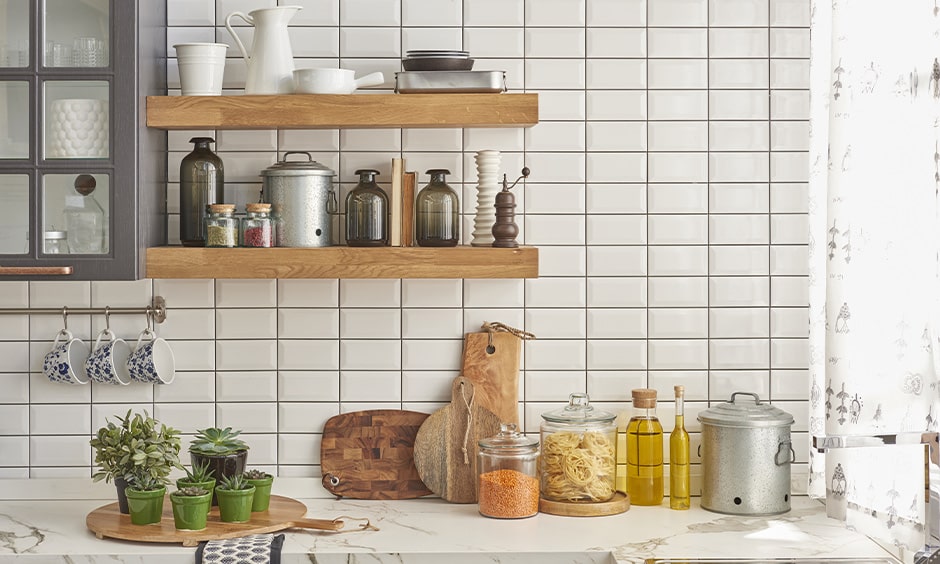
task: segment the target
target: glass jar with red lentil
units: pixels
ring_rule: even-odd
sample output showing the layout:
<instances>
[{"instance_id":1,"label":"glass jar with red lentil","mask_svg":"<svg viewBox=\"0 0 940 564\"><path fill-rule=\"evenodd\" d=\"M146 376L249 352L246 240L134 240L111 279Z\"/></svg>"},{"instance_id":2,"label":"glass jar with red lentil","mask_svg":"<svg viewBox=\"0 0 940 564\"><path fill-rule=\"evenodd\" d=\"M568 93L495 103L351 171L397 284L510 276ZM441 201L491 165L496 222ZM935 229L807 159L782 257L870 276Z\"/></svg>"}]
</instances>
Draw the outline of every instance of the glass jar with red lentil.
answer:
<instances>
[{"instance_id":1,"label":"glass jar with red lentil","mask_svg":"<svg viewBox=\"0 0 940 564\"><path fill-rule=\"evenodd\" d=\"M241 221L241 245L245 247L273 247L275 239L274 228L274 222L270 216L271 204L267 203L250 203L246 205L246 215Z\"/></svg>"},{"instance_id":2,"label":"glass jar with red lentil","mask_svg":"<svg viewBox=\"0 0 940 564\"><path fill-rule=\"evenodd\" d=\"M539 452L539 439L526 436L519 432L515 424L501 424L501 430L497 435L480 441L478 455L478 493L479 513L488 517L509 519L530 517L538 514L539 500L538 460Z\"/></svg>"}]
</instances>

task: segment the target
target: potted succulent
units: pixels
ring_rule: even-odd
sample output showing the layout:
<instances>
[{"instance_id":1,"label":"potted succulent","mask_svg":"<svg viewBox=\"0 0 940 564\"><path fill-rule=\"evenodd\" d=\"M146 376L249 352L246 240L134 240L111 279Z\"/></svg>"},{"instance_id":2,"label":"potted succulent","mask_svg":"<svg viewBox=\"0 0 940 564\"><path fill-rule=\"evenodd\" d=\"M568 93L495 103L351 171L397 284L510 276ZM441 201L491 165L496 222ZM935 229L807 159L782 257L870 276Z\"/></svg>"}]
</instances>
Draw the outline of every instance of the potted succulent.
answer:
<instances>
[{"instance_id":1,"label":"potted succulent","mask_svg":"<svg viewBox=\"0 0 940 564\"><path fill-rule=\"evenodd\" d=\"M160 522L162 518L163 504L166 491L165 483L144 470L139 469L128 478L128 486L125 491L128 503L131 523L135 525L146 525Z\"/></svg>"},{"instance_id":2,"label":"potted succulent","mask_svg":"<svg viewBox=\"0 0 940 564\"><path fill-rule=\"evenodd\" d=\"M184 469L186 476L176 480L177 489L183 489L189 487L198 487L206 490L211 494L214 490L216 484L216 480L213 476L213 470L209 466L207 462L192 464L191 469ZM207 506L207 512L211 509Z\"/></svg>"},{"instance_id":3,"label":"potted succulent","mask_svg":"<svg viewBox=\"0 0 940 564\"><path fill-rule=\"evenodd\" d=\"M212 494L210 490L197 486L190 486L178 489L170 494L175 526L179 530L186 530L197 531L205 529L207 525L207 515L209 511Z\"/></svg>"},{"instance_id":4,"label":"potted succulent","mask_svg":"<svg viewBox=\"0 0 940 564\"><path fill-rule=\"evenodd\" d=\"M94 481L115 482L120 511L125 514L129 512L125 491L131 478L139 471L144 471L163 482L173 468L180 468L179 453L181 444L179 431L165 425L150 417L147 411L133 414L129 409L124 417L115 416L117 423L108 420L106 425L98 430L95 437L90 440L90 445L95 449L95 463L99 469L92 476Z\"/></svg>"},{"instance_id":5,"label":"potted succulent","mask_svg":"<svg viewBox=\"0 0 940 564\"><path fill-rule=\"evenodd\" d=\"M250 521L253 497L255 492L255 487L248 483L243 474L224 476L214 491L218 499L220 517L221 521L238 523Z\"/></svg>"},{"instance_id":6,"label":"potted succulent","mask_svg":"<svg viewBox=\"0 0 940 564\"><path fill-rule=\"evenodd\" d=\"M273 476L257 469L253 469L246 472L244 476L247 482L255 487L251 511L256 512L267 511L269 507Z\"/></svg>"},{"instance_id":7,"label":"potted succulent","mask_svg":"<svg viewBox=\"0 0 940 564\"><path fill-rule=\"evenodd\" d=\"M230 427L224 428L212 427L198 431L189 448L192 465L206 464L217 481L221 481L224 477L229 476L241 475L245 470L249 446L242 440L238 438L240 430L235 431ZM217 505L217 496L213 495L212 505Z\"/></svg>"}]
</instances>

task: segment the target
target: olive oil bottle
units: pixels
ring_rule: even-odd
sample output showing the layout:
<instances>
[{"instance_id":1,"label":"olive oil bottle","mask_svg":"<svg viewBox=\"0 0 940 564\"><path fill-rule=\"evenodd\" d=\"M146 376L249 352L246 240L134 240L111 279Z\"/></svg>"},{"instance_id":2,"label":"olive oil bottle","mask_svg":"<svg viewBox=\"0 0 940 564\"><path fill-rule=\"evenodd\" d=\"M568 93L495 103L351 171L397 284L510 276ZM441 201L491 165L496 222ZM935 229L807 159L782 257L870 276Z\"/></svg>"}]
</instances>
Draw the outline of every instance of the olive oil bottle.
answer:
<instances>
[{"instance_id":1,"label":"olive oil bottle","mask_svg":"<svg viewBox=\"0 0 940 564\"><path fill-rule=\"evenodd\" d=\"M662 426L656 415L656 391L652 389L634 389L632 392L634 413L627 425L627 487L632 505L660 505L664 496L663 467L663 431Z\"/></svg>"},{"instance_id":2,"label":"olive oil bottle","mask_svg":"<svg viewBox=\"0 0 940 564\"><path fill-rule=\"evenodd\" d=\"M675 386L675 426L670 435L670 508L676 510L686 510L690 508L690 437L684 426L684 386Z\"/></svg>"}]
</instances>

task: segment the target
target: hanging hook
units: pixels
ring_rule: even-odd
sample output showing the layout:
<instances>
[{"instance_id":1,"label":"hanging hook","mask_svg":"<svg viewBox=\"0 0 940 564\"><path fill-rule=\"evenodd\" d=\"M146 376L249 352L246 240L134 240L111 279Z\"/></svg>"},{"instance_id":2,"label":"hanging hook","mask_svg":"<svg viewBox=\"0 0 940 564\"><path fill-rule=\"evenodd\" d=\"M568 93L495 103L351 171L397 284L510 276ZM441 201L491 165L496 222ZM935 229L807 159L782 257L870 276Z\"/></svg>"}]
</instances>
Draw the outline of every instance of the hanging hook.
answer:
<instances>
[{"instance_id":1,"label":"hanging hook","mask_svg":"<svg viewBox=\"0 0 940 564\"><path fill-rule=\"evenodd\" d=\"M104 312L106 325L105 329L106 331L110 331L110 308L109 306L105 306L105 314Z\"/></svg>"},{"instance_id":2,"label":"hanging hook","mask_svg":"<svg viewBox=\"0 0 940 564\"><path fill-rule=\"evenodd\" d=\"M146 316L146 333L152 333L153 319L154 312L152 306L147 306L145 314Z\"/></svg>"},{"instance_id":3,"label":"hanging hook","mask_svg":"<svg viewBox=\"0 0 940 564\"><path fill-rule=\"evenodd\" d=\"M68 308L67 306L63 306L62 310L64 329L66 331L68 330L67 323L68 323L67 318L68 320Z\"/></svg>"}]
</instances>

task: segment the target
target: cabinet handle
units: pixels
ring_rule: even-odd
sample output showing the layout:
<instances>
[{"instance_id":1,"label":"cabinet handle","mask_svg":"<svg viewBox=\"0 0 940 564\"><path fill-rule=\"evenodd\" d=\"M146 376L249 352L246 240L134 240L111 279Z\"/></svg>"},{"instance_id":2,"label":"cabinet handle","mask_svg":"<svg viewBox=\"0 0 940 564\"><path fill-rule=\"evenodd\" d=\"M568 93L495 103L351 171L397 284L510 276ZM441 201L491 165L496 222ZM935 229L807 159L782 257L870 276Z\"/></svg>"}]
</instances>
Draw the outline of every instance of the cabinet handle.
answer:
<instances>
[{"instance_id":1,"label":"cabinet handle","mask_svg":"<svg viewBox=\"0 0 940 564\"><path fill-rule=\"evenodd\" d=\"M59 276L72 274L73 270L73 266L27 267L6 267L0 266L0 276L42 275Z\"/></svg>"}]
</instances>

